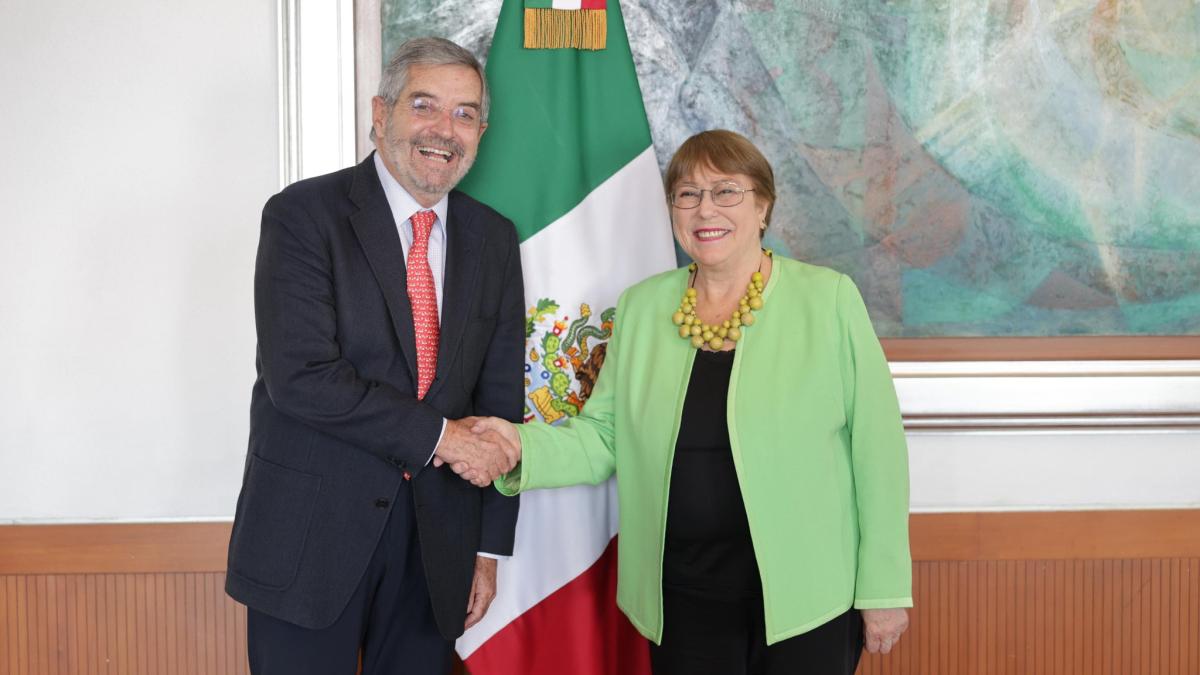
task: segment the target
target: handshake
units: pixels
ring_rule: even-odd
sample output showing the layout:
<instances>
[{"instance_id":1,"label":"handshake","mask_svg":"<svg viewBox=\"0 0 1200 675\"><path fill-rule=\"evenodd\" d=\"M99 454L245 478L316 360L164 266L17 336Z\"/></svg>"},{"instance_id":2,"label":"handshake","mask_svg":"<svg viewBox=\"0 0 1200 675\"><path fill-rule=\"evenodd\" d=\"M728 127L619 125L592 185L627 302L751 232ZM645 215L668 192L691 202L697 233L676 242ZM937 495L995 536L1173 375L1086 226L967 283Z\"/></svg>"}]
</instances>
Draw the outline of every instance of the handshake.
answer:
<instances>
[{"instance_id":1,"label":"handshake","mask_svg":"<svg viewBox=\"0 0 1200 675\"><path fill-rule=\"evenodd\" d=\"M447 465L462 478L479 487L487 486L499 476L512 470L521 459L521 442L515 425L503 419L488 417L469 417L458 420L448 420L441 440L437 447L432 462L435 467Z\"/></svg>"}]
</instances>

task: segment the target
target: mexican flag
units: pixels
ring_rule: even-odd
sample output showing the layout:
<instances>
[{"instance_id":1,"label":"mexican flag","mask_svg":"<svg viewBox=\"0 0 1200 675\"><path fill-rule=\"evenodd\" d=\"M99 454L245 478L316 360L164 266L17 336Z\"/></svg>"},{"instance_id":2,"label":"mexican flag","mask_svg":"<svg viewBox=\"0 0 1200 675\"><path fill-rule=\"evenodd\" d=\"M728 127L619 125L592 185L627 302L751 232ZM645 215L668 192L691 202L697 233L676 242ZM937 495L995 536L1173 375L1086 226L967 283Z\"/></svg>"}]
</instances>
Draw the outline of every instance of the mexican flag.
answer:
<instances>
[{"instance_id":1,"label":"mexican flag","mask_svg":"<svg viewBox=\"0 0 1200 675\"><path fill-rule=\"evenodd\" d=\"M585 404L602 362L619 292L650 275L676 266L668 213L637 78L620 11L615 0L566 3L562 1L505 0L486 67L493 103L476 165L459 188L514 220L520 235L528 313L526 319L526 420L557 423L577 414ZM458 640L457 649L472 675L638 675L649 672L647 645L615 606L617 505L614 483L535 491L523 495L513 557L499 564L499 593L483 621ZM530 30L551 38L545 48L525 48Z\"/></svg>"}]
</instances>

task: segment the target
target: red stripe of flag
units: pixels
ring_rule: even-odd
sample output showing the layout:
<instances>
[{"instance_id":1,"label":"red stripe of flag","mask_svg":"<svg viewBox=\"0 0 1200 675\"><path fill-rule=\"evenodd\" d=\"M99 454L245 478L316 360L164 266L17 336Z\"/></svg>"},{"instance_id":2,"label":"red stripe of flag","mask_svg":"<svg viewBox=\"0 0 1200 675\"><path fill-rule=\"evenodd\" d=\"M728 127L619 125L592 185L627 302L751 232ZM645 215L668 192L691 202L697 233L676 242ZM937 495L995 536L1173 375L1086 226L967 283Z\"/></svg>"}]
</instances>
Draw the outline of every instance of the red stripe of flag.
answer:
<instances>
[{"instance_id":1,"label":"red stripe of flag","mask_svg":"<svg viewBox=\"0 0 1200 675\"><path fill-rule=\"evenodd\" d=\"M512 621L477 649L464 663L473 675L650 675L648 643L634 628L616 606L617 541L615 536L601 557L586 571Z\"/></svg>"}]
</instances>

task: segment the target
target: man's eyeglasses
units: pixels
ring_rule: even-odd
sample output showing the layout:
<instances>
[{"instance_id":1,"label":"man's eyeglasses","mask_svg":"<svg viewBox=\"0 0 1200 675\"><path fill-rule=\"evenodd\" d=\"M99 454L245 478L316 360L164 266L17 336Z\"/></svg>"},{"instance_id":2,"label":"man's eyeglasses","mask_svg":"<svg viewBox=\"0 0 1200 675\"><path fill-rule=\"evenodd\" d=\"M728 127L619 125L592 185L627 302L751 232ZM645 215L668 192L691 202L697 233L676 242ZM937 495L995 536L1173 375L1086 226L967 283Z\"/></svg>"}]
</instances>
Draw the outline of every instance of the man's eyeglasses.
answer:
<instances>
[{"instance_id":1,"label":"man's eyeglasses","mask_svg":"<svg viewBox=\"0 0 1200 675\"><path fill-rule=\"evenodd\" d=\"M417 96L410 101L410 112L416 118L424 120L439 118L446 113L445 108L431 99ZM479 125L480 117L480 111L475 106L467 105L459 105L450 110L451 119L457 125L468 127L474 127Z\"/></svg>"},{"instance_id":2,"label":"man's eyeglasses","mask_svg":"<svg viewBox=\"0 0 1200 675\"><path fill-rule=\"evenodd\" d=\"M712 189L703 189L693 186L679 186L672 191L669 198L672 205L677 208L684 209L696 208L701 204L703 193L708 192L714 204L723 207L730 207L738 205L744 200L744 193L754 191L753 188L743 188L736 183L729 181L716 184Z\"/></svg>"}]
</instances>

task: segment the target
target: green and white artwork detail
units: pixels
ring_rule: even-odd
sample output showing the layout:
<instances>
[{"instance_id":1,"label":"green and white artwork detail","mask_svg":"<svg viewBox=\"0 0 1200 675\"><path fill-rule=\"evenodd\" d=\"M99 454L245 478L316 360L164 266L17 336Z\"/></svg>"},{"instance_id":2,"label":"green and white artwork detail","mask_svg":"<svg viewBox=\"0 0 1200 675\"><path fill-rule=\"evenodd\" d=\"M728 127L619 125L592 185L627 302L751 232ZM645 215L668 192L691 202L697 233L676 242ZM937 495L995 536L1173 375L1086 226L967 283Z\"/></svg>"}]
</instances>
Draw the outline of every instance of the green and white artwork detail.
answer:
<instances>
[{"instance_id":1,"label":"green and white artwork detail","mask_svg":"<svg viewBox=\"0 0 1200 675\"><path fill-rule=\"evenodd\" d=\"M660 167L683 139L700 130L723 127L745 134L763 150L775 169L779 197L766 244L787 255L842 270L858 282L881 336L1200 335L1200 6L1193 0L992 0L984 2L852 0L848 2L673 0L621 2ZM384 0L383 53L409 37L430 33L452 38L485 58L500 5L498 0Z\"/></svg>"}]
</instances>

